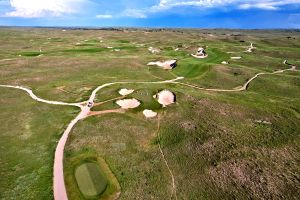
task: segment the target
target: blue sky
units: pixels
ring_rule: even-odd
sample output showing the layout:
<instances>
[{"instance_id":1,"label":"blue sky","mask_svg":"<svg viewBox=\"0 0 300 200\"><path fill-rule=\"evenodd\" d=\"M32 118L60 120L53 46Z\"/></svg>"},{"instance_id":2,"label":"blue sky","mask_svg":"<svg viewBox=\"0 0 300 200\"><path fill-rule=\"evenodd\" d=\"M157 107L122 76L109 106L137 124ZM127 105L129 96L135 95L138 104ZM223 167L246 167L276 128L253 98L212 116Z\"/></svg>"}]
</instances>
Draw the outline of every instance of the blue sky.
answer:
<instances>
[{"instance_id":1,"label":"blue sky","mask_svg":"<svg viewBox=\"0 0 300 200\"><path fill-rule=\"evenodd\" d=\"M152 27L182 27L205 28L300 28L300 0L198 0L101 0L0 0L0 25L5 26L95 26L99 27L108 26Z\"/></svg>"}]
</instances>

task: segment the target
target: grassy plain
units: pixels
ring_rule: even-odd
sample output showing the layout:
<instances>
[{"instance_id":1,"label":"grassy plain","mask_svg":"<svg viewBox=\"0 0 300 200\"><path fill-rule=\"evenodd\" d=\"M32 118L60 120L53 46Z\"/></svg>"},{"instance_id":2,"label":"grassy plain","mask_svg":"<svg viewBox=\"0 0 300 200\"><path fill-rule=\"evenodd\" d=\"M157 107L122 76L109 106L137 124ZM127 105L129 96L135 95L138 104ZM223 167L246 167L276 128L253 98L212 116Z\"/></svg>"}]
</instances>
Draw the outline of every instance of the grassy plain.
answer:
<instances>
[{"instance_id":1,"label":"grassy plain","mask_svg":"<svg viewBox=\"0 0 300 200\"><path fill-rule=\"evenodd\" d=\"M207 92L174 84L127 84L110 86L100 91L97 96L98 102L117 97L119 88L132 88L136 90L131 96L141 100L143 108L152 108L160 114L160 126L158 130L158 118L145 119L140 109L135 109L122 114L110 114L88 118L79 122L71 133L65 152L65 178L70 200L85 199L80 193L74 177L74 171L79 162L104 160L109 167L108 173L114 184L107 193L121 190L120 199L176 199L172 193L171 177L158 148L160 144L175 179L177 199L299 199L300 172L299 168L300 98L300 72L287 72L282 74L261 76L251 83L247 91L230 93L218 92ZM288 68L282 61L286 59L298 66L300 65L300 34L296 31L186 30L149 31L145 30L68 30L64 32L60 29L0 28L0 84L20 85L30 87L37 95L46 99L73 102L86 100L93 89L100 84L116 81L155 81L171 79L177 76L185 76L184 82L208 88L231 89L241 85L256 73ZM0 199L52 199L52 177L53 155L57 140L70 120L77 115L78 110L72 108L36 103L23 92L0 88L0 120L2 127L0 132L1 160ZM169 107L162 109L150 96L162 89L171 89L177 96L177 103ZM172 72L146 66L147 62L165 59L178 59L178 66ZM200 61L190 56L199 46L206 47L209 57ZM115 108L115 104L111 102L92 109L102 110ZM149 46L161 48L162 52L158 54L152 54L147 50ZM244 53L251 41L257 49L252 53ZM229 60L233 56L242 56L242 60ZM230 65L222 65L221 61L229 61Z\"/></svg>"}]
</instances>

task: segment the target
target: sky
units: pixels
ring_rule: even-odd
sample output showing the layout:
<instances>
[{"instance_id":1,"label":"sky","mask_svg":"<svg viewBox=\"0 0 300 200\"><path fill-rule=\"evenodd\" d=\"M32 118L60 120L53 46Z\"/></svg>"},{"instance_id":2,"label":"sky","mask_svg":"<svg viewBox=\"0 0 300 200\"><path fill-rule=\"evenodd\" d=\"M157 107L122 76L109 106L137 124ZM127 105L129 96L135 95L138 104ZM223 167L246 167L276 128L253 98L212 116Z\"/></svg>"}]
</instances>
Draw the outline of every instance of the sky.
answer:
<instances>
[{"instance_id":1,"label":"sky","mask_svg":"<svg viewBox=\"0 0 300 200\"><path fill-rule=\"evenodd\" d=\"M254 29L291 28L300 29L300 0L0 0L0 26L68 26L99 27L165 27L198 28L231 28Z\"/></svg>"}]
</instances>

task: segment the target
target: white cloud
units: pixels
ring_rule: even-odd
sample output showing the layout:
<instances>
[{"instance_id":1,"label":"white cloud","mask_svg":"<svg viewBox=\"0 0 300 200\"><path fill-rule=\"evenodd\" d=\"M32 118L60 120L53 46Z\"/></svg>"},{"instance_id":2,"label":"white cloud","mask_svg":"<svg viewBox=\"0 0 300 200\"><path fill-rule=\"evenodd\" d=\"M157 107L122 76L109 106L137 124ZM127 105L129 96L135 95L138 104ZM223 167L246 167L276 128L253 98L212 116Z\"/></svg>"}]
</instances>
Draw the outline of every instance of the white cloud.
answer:
<instances>
[{"instance_id":1,"label":"white cloud","mask_svg":"<svg viewBox=\"0 0 300 200\"><path fill-rule=\"evenodd\" d=\"M254 8L268 10L276 10L280 8L280 6L282 6L292 4L299 4L300 2L300 0L288 0L282 1L270 0L266 0L264 1L252 1L252 3L244 3L239 5L239 8L242 9L249 9Z\"/></svg>"},{"instance_id":2,"label":"white cloud","mask_svg":"<svg viewBox=\"0 0 300 200\"><path fill-rule=\"evenodd\" d=\"M142 9L133 9L125 10L124 15L125 16L139 18L146 18L148 15L159 12L163 12L174 8L190 6L190 7L203 8L203 9L208 8L220 7L225 6L229 6L233 8L244 9L249 9L253 8L267 10L275 10L280 9L281 6L287 5L300 4L300 0L160 0L158 4L151 6L153 7Z\"/></svg>"},{"instance_id":3,"label":"white cloud","mask_svg":"<svg viewBox=\"0 0 300 200\"><path fill-rule=\"evenodd\" d=\"M83 0L10 0L10 5L13 9L14 10L7 13L6 12L6 16L13 17L35 18L38 17L55 16L59 16L63 14L74 13L78 12L79 8L80 10L80 5L85 1Z\"/></svg>"},{"instance_id":4,"label":"white cloud","mask_svg":"<svg viewBox=\"0 0 300 200\"><path fill-rule=\"evenodd\" d=\"M104 19L109 19L114 17L112 15L104 14L100 14L95 16L97 17L95 18Z\"/></svg>"},{"instance_id":5,"label":"white cloud","mask_svg":"<svg viewBox=\"0 0 300 200\"><path fill-rule=\"evenodd\" d=\"M272 5L263 3L259 3L255 4L243 4L239 5L239 8L242 9L249 9L254 8L268 10L277 10L278 8Z\"/></svg>"},{"instance_id":6,"label":"white cloud","mask_svg":"<svg viewBox=\"0 0 300 200\"><path fill-rule=\"evenodd\" d=\"M146 18L147 16L144 10L130 9L126 9L122 14L122 16L126 17L139 18Z\"/></svg>"},{"instance_id":7,"label":"white cloud","mask_svg":"<svg viewBox=\"0 0 300 200\"><path fill-rule=\"evenodd\" d=\"M247 9L254 8L270 10L278 9L280 6L292 4L299 4L300 0L160 0L159 4L152 7L152 10L155 11L166 10L174 7L189 6L204 8L215 7L232 5L242 9Z\"/></svg>"}]
</instances>

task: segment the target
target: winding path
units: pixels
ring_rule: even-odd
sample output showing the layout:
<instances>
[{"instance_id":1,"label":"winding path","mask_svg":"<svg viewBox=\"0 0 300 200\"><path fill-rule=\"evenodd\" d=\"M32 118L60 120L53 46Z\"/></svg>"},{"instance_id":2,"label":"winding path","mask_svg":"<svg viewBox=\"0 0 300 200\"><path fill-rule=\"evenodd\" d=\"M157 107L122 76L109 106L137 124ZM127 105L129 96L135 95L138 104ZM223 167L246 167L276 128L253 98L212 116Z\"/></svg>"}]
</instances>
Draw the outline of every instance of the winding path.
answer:
<instances>
[{"instance_id":1,"label":"winding path","mask_svg":"<svg viewBox=\"0 0 300 200\"><path fill-rule=\"evenodd\" d=\"M142 81L138 82L116 82L108 83L98 86L92 93L89 98L86 102L73 103L69 103L57 101L52 101L43 99L36 96L33 91L27 88L21 86L5 85L0 85L0 87L8 88L12 88L22 90L28 93L32 99L41 102L54 105L71 106L75 106L81 109L80 113L69 123L61 138L60 139L56 148L54 162L53 176L53 180L54 200L66 200L68 199L65 186L63 168L63 162L64 148L69 135L72 129L78 121L84 119L89 116L106 113L117 112L122 112L121 110L117 110L97 113L95 112L91 112L91 109L94 105L94 100L96 96L97 92L106 87L117 84L177 84L198 89L207 91L226 92L237 92L247 90L247 88L252 81L261 75L282 73L286 71L300 71L296 70L296 66L292 66L291 68L283 70L276 71L272 73L264 72L266 73L259 73L254 76L247 81L244 85L237 89L209 89L189 84L178 82L176 82L185 78L183 77L178 77L174 79L170 80L161 81L153 82L146 82ZM176 194L175 182L174 177L164 157L164 155L160 146L160 150L167 165L168 169L171 174L172 178L172 186L175 192L175 198Z\"/></svg>"},{"instance_id":2,"label":"winding path","mask_svg":"<svg viewBox=\"0 0 300 200\"><path fill-rule=\"evenodd\" d=\"M82 103L68 103L57 101L46 100L38 97L33 93L33 91L27 88L21 86L5 85L0 85L0 87L8 88L12 88L22 90L28 93L32 99L36 100L37 101L49 104L56 105L57 105L74 106L82 108Z\"/></svg>"},{"instance_id":3,"label":"winding path","mask_svg":"<svg viewBox=\"0 0 300 200\"><path fill-rule=\"evenodd\" d=\"M260 76L265 75L269 75L283 73L287 71L300 71L296 69L296 66L291 66L291 68L282 70L280 70L273 72L262 72L257 74L251 78L243 85L234 89L221 89L205 88L190 84L178 82L174 82L177 84L185 86L190 87L201 90L207 91L224 92L239 92L247 90L247 89L251 82Z\"/></svg>"}]
</instances>

